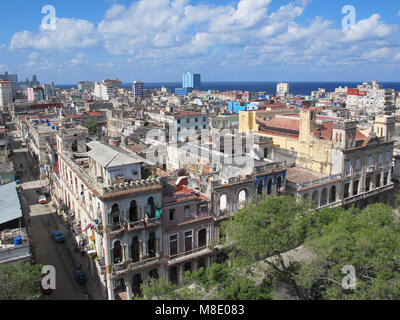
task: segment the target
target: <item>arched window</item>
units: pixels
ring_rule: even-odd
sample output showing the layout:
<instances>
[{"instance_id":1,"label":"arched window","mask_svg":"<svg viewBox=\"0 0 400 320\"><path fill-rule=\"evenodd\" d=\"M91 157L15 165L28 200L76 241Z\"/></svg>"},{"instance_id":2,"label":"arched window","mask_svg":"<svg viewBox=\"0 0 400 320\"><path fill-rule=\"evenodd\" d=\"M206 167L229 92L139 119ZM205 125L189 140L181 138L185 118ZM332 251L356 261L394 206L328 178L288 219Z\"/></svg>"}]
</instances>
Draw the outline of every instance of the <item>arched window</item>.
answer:
<instances>
[{"instance_id":1,"label":"arched window","mask_svg":"<svg viewBox=\"0 0 400 320\"><path fill-rule=\"evenodd\" d=\"M147 210L147 214L148 214L150 218L154 218L155 216L155 206L153 197L151 197L148 199Z\"/></svg>"},{"instance_id":2,"label":"arched window","mask_svg":"<svg viewBox=\"0 0 400 320\"><path fill-rule=\"evenodd\" d=\"M206 247L207 243L207 230L205 229L203 229L199 231L198 236L198 247L201 248Z\"/></svg>"},{"instance_id":3,"label":"arched window","mask_svg":"<svg viewBox=\"0 0 400 320\"><path fill-rule=\"evenodd\" d=\"M328 200L328 196L327 189L325 188L322 190L320 202L320 206L324 206L326 205Z\"/></svg>"},{"instance_id":4,"label":"arched window","mask_svg":"<svg viewBox=\"0 0 400 320\"><path fill-rule=\"evenodd\" d=\"M220 212L226 211L227 209L227 197L225 194L221 196L219 200L219 206Z\"/></svg>"},{"instance_id":5,"label":"arched window","mask_svg":"<svg viewBox=\"0 0 400 320\"><path fill-rule=\"evenodd\" d=\"M121 263L122 261L122 248L121 243L120 241L116 241L114 244L113 253L113 263L116 264Z\"/></svg>"},{"instance_id":6,"label":"arched window","mask_svg":"<svg viewBox=\"0 0 400 320\"><path fill-rule=\"evenodd\" d=\"M314 191L312 195L312 202L317 206L319 206L319 193L318 191Z\"/></svg>"},{"instance_id":7,"label":"arched window","mask_svg":"<svg viewBox=\"0 0 400 320\"><path fill-rule=\"evenodd\" d=\"M270 195L272 194L272 180L271 177L268 181L267 188L267 194Z\"/></svg>"},{"instance_id":8,"label":"arched window","mask_svg":"<svg viewBox=\"0 0 400 320\"><path fill-rule=\"evenodd\" d=\"M138 237L134 237L132 240L131 249L131 258L133 262L139 262L140 260L140 246Z\"/></svg>"},{"instance_id":9,"label":"arched window","mask_svg":"<svg viewBox=\"0 0 400 320\"><path fill-rule=\"evenodd\" d=\"M118 204L114 204L112 207L111 214L112 224L117 225L120 223L120 211L119 206Z\"/></svg>"},{"instance_id":10,"label":"arched window","mask_svg":"<svg viewBox=\"0 0 400 320\"><path fill-rule=\"evenodd\" d=\"M243 191L240 191L238 198L239 205L239 209L242 209L244 207L247 200L247 195L246 190L241 190Z\"/></svg>"},{"instance_id":11,"label":"arched window","mask_svg":"<svg viewBox=\"0 0 400 320\"><path fill-rule=\"evenodd\" d=\"M138 221L138 216L137 203L136 201L132 201L130 205L129 214L129 221L134 222Z\"/></svg>"},{"instance_id":12,"label":"arched window","mask_svg":"<svg viewBox=\"0 0 400 320\"><path fill-rule=\"evenodd\" d=\"M257 193L258 195L262 195L263 193L263 182L260 180L257 185Z\"/></svg>"},{"instance_id":13,"label":"arched window","mask_svg":"<svg viewBox=\"0 0 400 320\"><path fill-rule=\"evenodd\" d=\"M283 193L283 186L282 179L283 181L282 177L279 176L277 179L277 192L278 194Z\"/></svg>"},{"instance_id":14,"label":"arched window","mask_svg":"<svg viewBox=\"0 0 400 320\"><path fill-rule=\"evenodd\" d=\"M159 277L157 269L152 269L149 273L149 277L155 279L159 279Z\"/></svg>"},{"instance_id":15,"label":"arched window","mask_svg":"<svg viewBox=\"0 0 400 320\"><path fill-rule=\"evenodd\" d=\"M332 186L332 189L331 187L330 192L329 203L333 203L336 202L336 186Z\"/></svg>"}]
</instances>

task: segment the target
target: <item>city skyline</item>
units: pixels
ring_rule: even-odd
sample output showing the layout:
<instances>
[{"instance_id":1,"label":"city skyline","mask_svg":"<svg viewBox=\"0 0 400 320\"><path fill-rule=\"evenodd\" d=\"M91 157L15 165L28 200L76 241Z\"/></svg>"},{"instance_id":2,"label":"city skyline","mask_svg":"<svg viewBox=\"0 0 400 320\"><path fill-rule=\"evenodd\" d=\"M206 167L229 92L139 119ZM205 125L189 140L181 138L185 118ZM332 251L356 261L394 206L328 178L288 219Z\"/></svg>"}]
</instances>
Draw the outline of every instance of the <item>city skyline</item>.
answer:
<instances>
[{"instance_id":1,"label":"city skyline","mask_svg":"<svg viewBox=\"0 0 400 320\"><path fill-rule=\"evenodd\" d=\"M83 80L99 81L106 78L120 78L125 84L137 78L144 82L179 82L181 73L191 70L201 74L203 82L218 81L360 81L364 79L377 79L381 81L396 81L400 63L399 14L400 8L394 0L385 1L385 6L373 1L354 1L350 3L340 0L333 3L320 0L287 1L281 0L220 0L216 1L176 0L134 1L128 0L112 1L106 0L102 1L79 3L73 0L67 4L56 0L50 3L40 0L33 3L20 0L5 4L0 16L4 24L0 37L0 73L7 71L23 79L33 74L38 74L42 82L73 83ZM47 5L55 6L57 21L55 30L45 30L41 24L46 17L41 10ZM341 12L345 4L355 7L356 23L352 30L343 30L342 23L346 15Z\"/></svg>"}]
</instances>

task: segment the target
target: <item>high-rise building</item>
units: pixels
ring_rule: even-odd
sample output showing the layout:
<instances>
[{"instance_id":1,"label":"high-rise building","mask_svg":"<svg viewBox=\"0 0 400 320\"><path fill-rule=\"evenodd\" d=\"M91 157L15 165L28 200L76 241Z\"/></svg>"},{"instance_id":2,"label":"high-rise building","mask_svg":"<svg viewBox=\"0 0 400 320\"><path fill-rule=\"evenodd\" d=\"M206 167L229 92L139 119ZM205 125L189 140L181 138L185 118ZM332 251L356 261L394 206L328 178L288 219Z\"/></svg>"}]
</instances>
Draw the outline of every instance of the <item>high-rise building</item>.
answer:
<instances>
[{"instance_id":1,"label":"high-rise building","mask_svg":"<svg viewBox=\"0 0 400 320\"><path fill-rule=\"evenodd\" d=\"M201 75L199 74L195 74L191 72L186 72L188 73L183 74L183 89L188 88L196 90L201 90Z\"/></svg>"},{"instance_id":2,"label":"high-rise building","mask_svg":"<svg viewBox=\"0 0 400 320\"><path fill-rule=\"evenodd\" d=\"M277 96L282 99L285 99L289 94L289 83L285 83L281 82L277 84Z\"/></svg>"},{"instance_id":3,"label":"high-rise building","mask_svg":"<svg viewBox=\"0 0 400 320\"><path fill-rule=\"evenodd\" d=\"M132 87L132 93L135 97L139 97L143 99L144 99L144 83L140 81L134 81Z\"/></svg>"},{"instance_id":4,"label":"high-rise building","mask_svg":"<svg viewBox=\"0 0 400 320\"><path fill-rule=\"evenodd\" d=\"M28 100L29 102L36 101L43 101L44 99L44 91L42 87L38 87L34 88L27 88L27 94Z\"/></svg>"},{"instance_id":5,"label":"high-rise building","mask_svg":"<svg viewBox=\"0 0 400 320\"><path fill-rule=\"evenodd\" d=\"M12 86L10 81L4 81L0 80L0 106L3 107L7 105L12 103Z\"/></svg>"},{"instance_id":6,"label":"high-rise building","mask_svg":"<svg viewBox=\"0 0 400 320\"><path fill-rule=\"evenodd\" d=\"M116 89L113 84L115 84L114 83L103 81L99 83L96 82L95 85L94 92L94 96L100 99L105 101L109 101L110 99L114 98L116 90Z\"/></svg>"},{"instance_id":7,"label":"high-rise building","mask_svg":"<svg viewBox=\"0 0 400 320\"><path fill-rule=\"evenodd\" d=\"M78 91L81 92L94 90L95 84L94 82L90 81L80 81L82 82L78 82Z\"/></svg>"},{"instance_id":8,"label":"high-rise building","mask_svg":"<svg viewBox=\"0 0 400 320\"><path fill-rule=\"evenodd\" d=\"M17 87L18 79L18 75L14 74L8 74L8 72L5 72L5 74L0 74L0 80L6 81L10 81L12 89L13 100L14 99L16 98Z\"/></svg>"}]
</instances>

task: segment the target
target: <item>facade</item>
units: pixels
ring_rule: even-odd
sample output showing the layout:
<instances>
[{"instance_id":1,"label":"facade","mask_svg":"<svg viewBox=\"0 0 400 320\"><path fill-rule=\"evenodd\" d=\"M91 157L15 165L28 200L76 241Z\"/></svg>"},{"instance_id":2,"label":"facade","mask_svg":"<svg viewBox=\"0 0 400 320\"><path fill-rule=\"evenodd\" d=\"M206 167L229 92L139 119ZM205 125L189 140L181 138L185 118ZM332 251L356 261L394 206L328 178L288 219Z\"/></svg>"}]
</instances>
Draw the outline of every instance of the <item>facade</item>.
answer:
<instances>
[{"instance_id":1,"label":"facade","mask_svg":"<svg viewBox=\"0 0 400 320\"><path fill-rule=\"evenodd\" d=\"M181 88L189 88L195 90L201 90L201 75L199 74L195 74L191 72L186 72L188 73L183 74L183 87Z\"/></svg>"},{"instance_id":2,"label":"facade","mask_svg":"<svg viewBox=\"0 0 400 320\"><path fill-rule=\"evenodd\" d=\"M82 92L89 91L93 91L95 87L95 82L89 81L80 81L82 82L78 82L78 91L82 93Z\"/></svg>"},{"instance_id":3,"label":"facade","mask_svg":"<svg viewBox=\"0 0 400 320\"><path fill-rule=\"evenodd\" d=\"M277 96L282 100L286 98L289 94L290 90L289 87L289 83L285 83L281 82L277 84Z\"/></svg>"},{"instance_id":4,"label":"facade","mask_svg":"<svg viewBox=\"0 0 400 320\"><path fill-rule=\"evenodd\" d=\"M210 247L211 240L213 232L213 220L209 210L209 202L207 198L200 195L187 187L189 177L178 177L174 184L165 183L163 191L163 216L162 218L164 251L164 268L167 281L179 285L183 285L184 273L188 271L192 272L197 270L202 267L205 268L211 264L213 251Z\"/></svg>"},{"instance_id":5,"label":"facade","mask_svg":"<svg viewBox=\"0 0 400 320\"><path fill-rule=\"evenodd\" d=\"M115 97L115 94L116 90L113 84L102 81L103 82L97 83L98 82L95 83L94 94L95 97L101 100L108 101Z\"/></svg>"},{"instance_id":6,"label":"facade","mask_svg":"<svg viewBox=\"0 0 400 320\"><path fill-rule=\"evenodd\" d=\"M16 97L17 87L18 79L18 75L14 74L8 74L8 72L5 72L5 74L0 74L0 81L10 81L12 89L12 94L14 100Z\"/></svg>"},{"instance_id":7,"label":"facade","mask_svg":"<svg viewBox=\"0 0 400 320\"><path fill-rule=\"evenodd\" d=\"M121 298L130 300L133 296L140 295L140 284L149 277L163 276L162 261L162 238L161 225L162 187L160 179L141 180L141 166L144 161L132 153L128 153L120 149L94 141L86 144L89 151L82 157L68 149L64 150L62 144L63 137L59 134L57 138L57 145L60 175L59 180L61 200L68 213L69 218L74 224L76 233L85 244L85 251L97 257L94 262L97 275L110 300Z\"/></svg>"},{"instance_id":8,"label":"facade","mask_svg":"<svg viewBox=\"0 0 400 320\"><path fill-rule=\"evenodd\" d=\"M12 86L10 81L0 81L0 107L4 107L12 103L13 101L12 90Z\"/></svg>"},{"instance_id":9,"label":"facade","mask_svg":"<svg viewBox=\"0 0 400 320\"><path fill-rule=\"evenodd\" d=\"M179 96L187 96L191 91L192 93L192 89L190 88L176 88L175 90L175 94Z\"/></svg>"},{"instance_id":10,"label":"facade","mask_svg":"<svg viewBox=\"0 0 400 320\"><path fill-rule=\"evenodd\" d=\"M144 87L144 83L139 81L134 81L132 87L132 94L136 97L140 97L138 98L144 99L145 97Z\"/></svg>"},{"instance_id":11,"label":"facade","mask_svg":"<svg viewBox=\"0 0 400 320\"><path fill-rule=\"evenodd\" d=\"M39 87L34 87L36 88L29 87L31 88L27 88L27 94L28 102L38 101L39 102L44 100L44 92L43 88Z\"/></svg>"}]
</instances>

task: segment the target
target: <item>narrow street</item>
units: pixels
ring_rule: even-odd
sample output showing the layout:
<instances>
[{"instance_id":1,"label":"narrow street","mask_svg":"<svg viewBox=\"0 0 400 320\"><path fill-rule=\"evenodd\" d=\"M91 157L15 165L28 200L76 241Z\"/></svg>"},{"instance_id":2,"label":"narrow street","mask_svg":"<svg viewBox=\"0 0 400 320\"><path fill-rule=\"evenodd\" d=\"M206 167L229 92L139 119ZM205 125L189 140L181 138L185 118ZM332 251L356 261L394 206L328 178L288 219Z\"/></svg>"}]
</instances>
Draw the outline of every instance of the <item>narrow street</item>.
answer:
<instances>
[{"instance_id":1,"label":"narrow street","mask_svg":"<svg viewBox=\"0 0 400 320\"><path fill-rule=\"evenodd\" d=\"M21 148L21 139L17 137L18 132L12 132L14 151L13 159L16 170L22 170L24 174L22 179L23 197L21 204L31 244L31 248L35 263L45 265L51 265L55 267L56 271L56 290L47 298L50 300L104 300L92 278L88 276L87 268L89 264L87 262L88 257L83 257L74 250L74 246L67 227L56 213L56 209L51 206L51 202L47 204L38 204L39 195L37 191L42 186L42 182L39 177L39 168L29 153L27 148ZM82 266L88 280L87 285L80 285L75 281L73 272L75 268ZM60 244L56 243L52 237L52 231L59 230L65 235L66 243ZM90 292L91 298L88 297L87 292Z\"/></svg>"}]
</instances>

